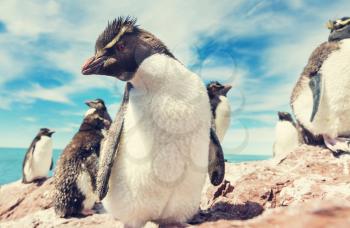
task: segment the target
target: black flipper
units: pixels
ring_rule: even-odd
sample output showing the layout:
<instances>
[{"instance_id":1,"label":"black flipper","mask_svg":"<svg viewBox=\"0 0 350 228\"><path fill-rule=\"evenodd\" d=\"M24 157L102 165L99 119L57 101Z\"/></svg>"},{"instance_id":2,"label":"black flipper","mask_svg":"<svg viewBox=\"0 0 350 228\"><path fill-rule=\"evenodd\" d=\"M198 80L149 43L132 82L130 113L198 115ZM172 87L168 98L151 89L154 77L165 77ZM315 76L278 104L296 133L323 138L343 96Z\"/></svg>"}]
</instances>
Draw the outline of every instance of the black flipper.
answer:
<instances>
[{"instance_id":1,"label":"black flipper","mask_svg":"<svg viewBox=\"0 0 350 228\"><path fill-rule=\"evenodd\" d=\"M26 163L31 161L33 157L33 151L34 153L36 143L38 142L40 138L37 136L36 136L31 143L31 144L28 149L23 160L22 165L22 183L29 183L26 178L24 170Z\"/></svg>"},{"instance_id":2,"label":"black flipper","mask_svg":"<svg viewBox=\"0 0 350 228\"><path fill-rule=\"evenodd\" d=\"M112 168L121 137L122 129L123 131L124 116L125 110L126 110L129 98L129 91L132 87L131 83L127 83L124 94L124 97L120 108L112 124L109 129L106 140L102 149L104 150L100 154L101 158L100 159L99 167L97 177L97 193L100 200L102 200L106 195L108 191L108 184L112 169Z\"/></svg>"},{"instance_id":3,"label":"black flipper","mask_svg":"<svg viewBox=\"0 0 350 228\"><path fill-rule=\"evenodd\" d=\"M210 131L210 135L209 156L209 161L208 172L210 179L211 183L215 186L221 184L224 179L225 173L225 164L223 151L219 140L213 128L211 128Z\"/></svg>"},{"instance_id":4,"label":"black flipper","mask_svg":"<svg viewBox=\"0 0 350 228\"><path fill-rule=\"evenodd\" d=\"M54 169L53 168L53 158L51 161L50 170Z\"/></svg>"},{"instance_id":5,"label":"black flipper","mask_svg":"<svg viewBox=\"0 0 350 228\"><path fill-rule=\"evenodd\" d=\"M311 77L309 84L310 87L313 95L313 106L312 113L310 118L310 122L312 122L318 110L320 102L321 92L321 75L317 73L317 74Z\"/></svg>"}]
</instances>

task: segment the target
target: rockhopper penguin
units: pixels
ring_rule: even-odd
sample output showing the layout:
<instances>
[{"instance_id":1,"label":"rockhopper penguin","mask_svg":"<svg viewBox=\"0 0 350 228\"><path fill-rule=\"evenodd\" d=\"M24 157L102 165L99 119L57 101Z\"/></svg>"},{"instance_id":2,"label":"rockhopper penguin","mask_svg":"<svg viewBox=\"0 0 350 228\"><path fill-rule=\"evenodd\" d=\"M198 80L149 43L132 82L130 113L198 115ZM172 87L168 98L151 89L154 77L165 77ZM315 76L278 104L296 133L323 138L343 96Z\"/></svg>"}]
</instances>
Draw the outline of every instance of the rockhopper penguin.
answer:
<instances>
[{"instance_id":1,"label":"rockhopper penguin","mask_svg":"<svg viewBox=\"0 0 350 228\"><path fill-rule=\"evenodd\" d=\"M231 85L223 85L216 81L212 81L207 85L207 89L210 101L212 114L216 133L220 141L221 142L222 142L226 132L229 127L230 123L231 115L231 109L229 101L227 98L227 94L232 87Z\"/></svg>"},{"instance_id":2,"label":"rockhopper penguin","mask_svg":"<svg viewBox=\"0 0 350 228\"><path fill-rule=\"evenodd\" d=\"M53 152L52 134L55 132L47 128L41 128L39 132L33 140L25 155L22 166L22 183L29 183L40 179L47 178L50 169L51 171L53 167L52 150Z\"/></svg>"},{"instance_id":3,"label":"rockhopper penguin","mask_svg":"<svg viewBox=\"0 0 350 228\"><path fill-rule=\"evenodd\" d=\"M78 131L74 136L72 140L63 151L57 165L54 176L54 208L57 215L61 217L66 217L78 215L87 215L92 213L94 211L91 210L98 198L95 191L96 189L96 180L101 141L104 137L102 131L110 126L111 122L104 103L102 100L98 99L97 100L85 102L91 108L86 112L85 117Z\"/></svg>"},{"instance_id":4,"label":"rockhopper penguin","mask_svg":"<svg viewBox=\"0 0 350 228\"><path fill-rule=\"evenodd\" d=\"M82 68L82 73L86 75L94 74L111 76L127 82L123 101L119 111L109 131L100 162L98 181L98 189L99 195L107 212L131 227L141 227L148 221L153 221L163 225L185 222L197 212L200 202L202 190L208 170L213 183L218 184L222 181L224 173L224 163L222 150L215 132L210 126L211 116L209 100L205 86L198 76L181 64L161 41L151 33L144 30L135 25L136 20L128 17L114 20L97 39L95 47L95 55L86 62ZM211 161L208 168L208 154L214 154L215 161Z\"/></svg>"},{"instance_id":5,"label":"rockhopper penguin","mask_svg":"<svg viewBox=\"0 0 350 228\"><path fill-rule=\"evenodd\" d=\"M328 40L315 49L310 58L293 90L291 98L291 105L296 118L303 130L305 142L311 144L324 144L335 153L344 151L349 153L350 124L349 120L350 112L350 60L350 17L345 17L328 23L328 27L331 31Z\"/></svg>"}]
</instances>

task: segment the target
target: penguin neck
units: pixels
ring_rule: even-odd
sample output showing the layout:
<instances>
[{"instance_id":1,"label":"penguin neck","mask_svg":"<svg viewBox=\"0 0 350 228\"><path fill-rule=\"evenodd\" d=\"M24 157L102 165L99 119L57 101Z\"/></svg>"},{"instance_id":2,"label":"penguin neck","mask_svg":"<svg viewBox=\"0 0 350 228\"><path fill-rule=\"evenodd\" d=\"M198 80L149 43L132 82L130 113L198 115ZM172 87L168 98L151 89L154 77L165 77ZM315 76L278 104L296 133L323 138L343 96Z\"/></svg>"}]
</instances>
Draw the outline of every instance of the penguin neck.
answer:
<instances>
[{"instance_id":1,"label":"penguin neck","mask_svg":"<svg viewBox=\"0 0 350 228\"><path fill-rule=\"evenodd\" d=\"M92 114L97 110L94 108L89 108L86 112L84 116L85 117L89 116L88 115Z\"/></svg>"},{"instance_id":2,"label":"penguin neck","mask_svg":"<svg viewBox=\"0 0 350 228\"><path fill-rule=\"evenodd\" d=\"M36 147L40 149L38 150L37 151L37 155L40 155L47 154L47 150L49 150L52 146L52 138L48 136L44 135L42 135L38 141Z\"/></svg>"},{"instance_id":3,"label":"penguin neck","mask_svg":"<svg viewBox=\"0 0 350 228\"><path fill-rule=\"evenodd\" d=\"M144 60L140 65L134 76L130 81L133 87L134 92L141 93L151 93L156 91L169 85L173 81L177 79L176 77L173 77L174 73L180 73L173 70L184 66L173 58L165 54L161 54L157 53L152 55Z\"/></svg>"},{"instance_id":4,"label":"penguin neck","mask_svg":"<svg viewBox=\"0 0 350 228\"><path fill-rule=\"evenodd\" d=\"M80 127L79 130L79 132L86 131L101 131L103 130L96 127L98 126L85 122L83 122Z\"/></svg>"},{"instance_id":5,"label":"penguin neck","mask_svg":"<svg viewBox=\"0 0 350 228\"><path fill-rule=\"evenodd\" d=\"M216 116L216 110L218 105L221 101L219 97L220 96L215 95L210 97L210 103L212 112L214 119Z\"/></svg>"}]
</instances>

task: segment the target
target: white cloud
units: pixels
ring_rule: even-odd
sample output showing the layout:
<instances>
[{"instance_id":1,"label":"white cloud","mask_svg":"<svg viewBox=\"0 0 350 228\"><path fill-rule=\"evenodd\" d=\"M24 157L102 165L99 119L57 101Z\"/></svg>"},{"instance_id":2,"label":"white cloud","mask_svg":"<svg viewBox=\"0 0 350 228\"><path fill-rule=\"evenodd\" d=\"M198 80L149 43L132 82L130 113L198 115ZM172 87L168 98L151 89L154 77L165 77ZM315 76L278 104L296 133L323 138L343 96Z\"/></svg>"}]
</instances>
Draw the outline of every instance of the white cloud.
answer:
<instances>
[{"instance_id":1,"label":"white cloud","mask_svg":"<svg viewBox=\"0 0 350 228\"><path fill-rule=\"evenodd\" d=\"M28 90L24 90L17 92L16 96L20 98L20 100L26 100L26 99L30 101L33 99L38 99L51 101L63 103L70 103L69 99L63 91L55 89L50 89L44 88L38 84L34 84L32 89Z\"/></svg>"},{"instance_id":2,"label":"white cloud","mask_svg":"<svg viewBox=\"0 0 350 228\"><path fill-rule=\"evenodd\" d=\"M289 108L289 98L293 85L312 51L319 43L327 39L327 31L322 24L330 18L337 18L348 14L350 3L346 1L341 1L328 7L315 6L311 7L305 0L292 0L284 2L293 9L301 11L300 15L274 10L272 6L282 1L258 1L249 2L241 0L229 1L228 0L213 2L209 0L201 1L138 1L122 0L117 2L113 0L105 0L92 4L82 0L78 1L39 1L2 0L0 10L0 20L6 24L7 33L0 34L0 44L2 48L0 55L0 109L10 108L12 102L31 103L38 99L70 104L73 96L97 88L102 88L120 92L122 84L111 78L97 76L85 77L80 74L80 68L85 59L93 54L95 40L106 24L117 16L129 14L138 17L138 23L144 28L152 32L165 42L179 59L187 65L196 62L198 55L194 50L207 40L201 37L211 37L219 41L227 39L264 36L271 37L271 46L265 50L256 50L257 56L264 58L263 75L255 77L247 66L239 66L227 64L220 64L220 60L208 58L200 74L204 79L217 80L231 83L237 87L228 94L234 109L244 103L242 115L273 125L274 115L263 114L259 112L284 110ZM71 78L65 84L50 89L35 83L25 90L10 91L2 88L4 84L22 77L29 68L35 66L38 55L48 67L57 68L71 74ZM249 129L250 140L248 148L242 151L249 153L268 153L260 148L270 148L272 128ZM50 41L65 44L58 50L49 49L41 54L32 43L44 35ZM238 142L240 137L244 137L245 131L241 129L232 129L227 136L224 143ZM109 105L111 116L114 116L120 104ZM76 125L61 127L62 131L72 133ZM24 58L23 54L32 54L34 58ZM263 80L269 80L270 84Z\"/></svg>"},{"instance_id":3,"label":"white cloud","mask_svg":"<svg viewBox=\"0 0 350 228\"><path fill-rule=\"evenodd\" d=\"M279 109L284 109L289 106L290 95L293 87L293 83L287 83L283 85L278 84L270 87L267 86L263 88L264 84L261 84L262 87L255 92L253 91L248 92L245 96L247 101L243 111L250 112L276 111L282 111Z\"/></svg>"},{"instance_id":4,"label":"white cloud","mask_svg":"<svg viewBox=\"0 0 350 228\"><path fill-rule=\"evenodd\" d=\"M30 116L24 116L26 117L22 117L22 119L28 122L36 122L37 120L37 118Z\"/></svg>"},{"instance_id":5,"label":"white cloud","mask_svg":"<svg viewBox=\"0 0 350 228\"><path fill-rule=\"evenodd\" d=\"M239 6L243 1L221 1L214 4L208 0L199 3L195 1L168 1L148 2L118 1L117 5L114 0L108 0L102 1L97 4L86 4L86 1L79 1L72 3L53 1L30 1L6 0L1 2L0 15L0 20L4 22L8 31L8 40L21 38L23 44L20 48L29 53L36 53L35 47L29 47L29 42L44 34L51 40L66 43L67 47L60 50L48 50L44 53L38 53L49 64L72 74L73 78L71 85L65 85L52 89L36 85L25 91L19 91L19 98L8 96L9 101L28 102L27 98L31 101L42 99L57 102L69 103L71 95L83 92L87 89L108 87L106 88L113 89L109 80L96 77L92 80L83 82L80 72L80 68L85 59L93 54L94 41L106 25L108 20L113 20L116 16L128 14L138 17L140 26L151 31L162 39L181 61L188 64L196 60L196 56L191 49L200 42L199 34L211 35L220 29L225 18L234 8ZM0 85L21 76L26 67L34 66L34 59L21 59L19 67L11 69L15 63L16 57L0 62L0 69L10 69L3 72L3 81L0 81ZM5 49L9 54L13 49L6 45ZM78 10L74 16L70 14L73 10ZM6 58L12 55L6 54Z\"/></svg>"},{"instance_id":6,"label":"white cloud","mask_svg":"<svg viewBox=\"0 0 350 228\"><path fill-rule=\"evenodd\" d=\"M244 81L244 78L247 74L246 70L235 68L233 65L233 69L231 66L219 66L215 67L205 67L195 72L204 80L217 80L221 82L222 83L230 84L236 87L240 86L242 81Z\"/></svg>"},{"instance_id":7,"label":"white cloud","mask_svg":"<svg viewBox=\"0 0 350 228\"><path fill-rule=\"evenodd\" d=\"M63 116L78 116L83 117L84 111L85 111L87 110L78 111L74 111L64 110L58 113Z\"/></svg>"},{"instance_id":8,"label":"white cloud","mask_svg":"<svg viewBox=\"0 0 350 228\"><path fill-rule=\"evenodd\" d=\"M54 130L58 133L68 133L66 132L70 133L77 132L79 128L80 124L76 123L68 123L63 126L57 127L54 128Z\"/></svg>"},{"instance_id":9,"label":"white cloud","mask_svg":"<svg viewBox=\"0 0 350 228\"><path fill-rule=\"evenodd\" d=\"M323 42L327 41L328 37L328 32L326 28L320 25L316 26L316 24L313 29L306 29L298 32L299 36L294 37L283 40L279 40L274 46L267 50L264 54L266 58L266 64L265 66L266 74L270 76L274 76L279 75L283 77L296 77L302 72L303 68L306 64L309 57L314 49Z\"/></svg>"},{"instance_id":10,"label":"white cloud","mask_svg":"<svg viewBox=\"0 0 350 228\"><path fill-rule=\"evenodd\" d=\"M1 65L0 72L0 85L3 84L8 81L13 79L14 75L18 75L23 72L23 65L21 65L20 61L13 56L11 56L11 54L7 52L1 52L0 55L0 61Z\"/></svg>"},{"instance_id":11,"label":"white cloud","mask_svg":"<svg viewBox=\"0 0 350 228\"><path fill-rule=\"evenodd\" d=\"M289 0L291 1L287 1L290 6L295 9L299 9L303 7L305 4L304 0Z\"/></svg>"},{"instance_id":12,"label":"white cloud","mask_svg":"<svg viewBox=\"0 0 350 228\"><path fill-rule=\"evenodd\" d=\"M61 18L59 14L60 10L60 6L57 1L52 0L46 1L31 1L9 0L4 0L1 2L0 13L0 20L6 23L6 28L13 34L23 36L36 37L41 34L45 33L54 32L58 29L60 24Z\"/></svg>"},{"instance_id":13,"label":"white cloud","mask_svg":"<svg viewBox=\"0 0 350 228\"><path fill-rule=\"evenodd\" d=\"M1 95L0 104L0 109L9 110L10 108L11 102L12 101L3 95Z\"/></svg>"}]
</instances>

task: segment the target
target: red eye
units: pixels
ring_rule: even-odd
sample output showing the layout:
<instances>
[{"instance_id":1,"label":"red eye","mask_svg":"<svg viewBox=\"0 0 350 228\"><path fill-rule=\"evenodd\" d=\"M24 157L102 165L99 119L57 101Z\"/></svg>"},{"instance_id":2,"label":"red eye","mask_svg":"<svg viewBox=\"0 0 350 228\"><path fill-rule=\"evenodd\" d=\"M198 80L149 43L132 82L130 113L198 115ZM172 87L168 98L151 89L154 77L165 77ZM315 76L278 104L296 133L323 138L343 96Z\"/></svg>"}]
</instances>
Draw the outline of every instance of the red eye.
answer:
<instances>
[{"instance_id":1,"label":"red eye","mask_svg":"<svg viewBox=\"0 0 350 228\"><path fill-rule=\"evenodd\" d=\"M123 51L125 48L126 47L122 44L118 44L117 47L118 52L119 51Z\"/></svg>"}]
</instances>

